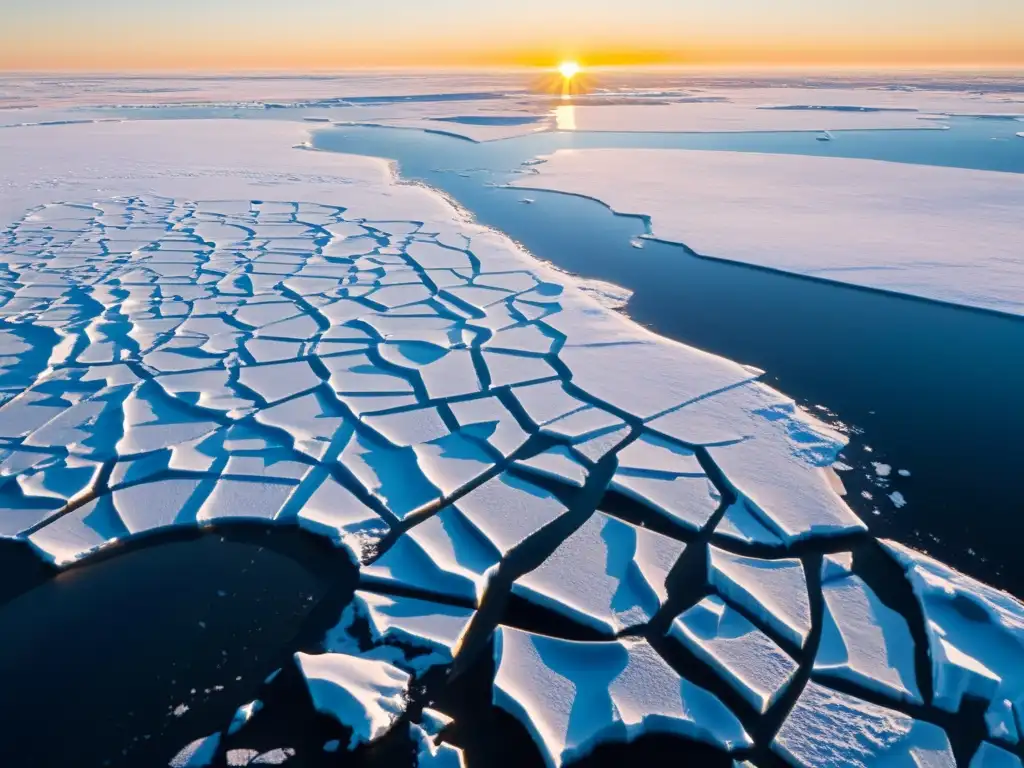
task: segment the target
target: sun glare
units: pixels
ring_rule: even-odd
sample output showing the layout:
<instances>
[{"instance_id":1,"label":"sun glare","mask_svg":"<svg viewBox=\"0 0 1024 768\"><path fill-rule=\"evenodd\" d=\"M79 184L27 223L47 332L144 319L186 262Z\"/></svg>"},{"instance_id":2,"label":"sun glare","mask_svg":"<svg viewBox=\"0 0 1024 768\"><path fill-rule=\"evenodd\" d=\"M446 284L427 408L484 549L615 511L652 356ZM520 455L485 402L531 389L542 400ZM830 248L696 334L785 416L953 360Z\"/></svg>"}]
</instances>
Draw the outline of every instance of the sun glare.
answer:
<instances>
[{"instance_id":1,"label":"sun glare","mask_svg":"<svg viewBox=\"0 0 1024 768\"><path fill-rule=\"evenodd\" d=\"M558 68L559 72L565 80L570 80L580 72L580 67L578 63L574 61L565 61L560 64Z\"/></svg>"}]
</instances>

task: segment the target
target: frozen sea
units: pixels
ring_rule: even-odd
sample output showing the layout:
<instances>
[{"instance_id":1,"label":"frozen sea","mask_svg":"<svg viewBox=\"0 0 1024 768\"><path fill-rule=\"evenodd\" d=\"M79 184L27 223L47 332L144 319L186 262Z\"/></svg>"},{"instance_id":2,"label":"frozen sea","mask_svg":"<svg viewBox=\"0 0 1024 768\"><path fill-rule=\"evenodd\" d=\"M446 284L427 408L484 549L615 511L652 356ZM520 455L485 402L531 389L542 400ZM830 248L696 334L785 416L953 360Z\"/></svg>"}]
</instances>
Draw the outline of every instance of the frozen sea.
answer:
<instances>
[{"instance_id":1,"label":"frozen sea","mask_svg":"<svg viewBox=\"0 0 1024 768\"><path fill-rule=\"evenodd\" d=\"M1 209L2 288L0 638L0 761L13 766L481 766L667 764L702 766L1019 766L1024 752L1024 568L1018 558L1024 319L699 256L686 246L654 239L647 218L617 215L596 199L508 186L557 149L671 149L831 157L1024 175L1024 93L1014 77L930 75L910 79L618 77L579 101L578 117L513 77L454 77L0 80ZM698 105L700 131L644 129L678 124L678 107ZM710 130L739 120L762 130ZM849 129L861 117L881 127Z\"/></svg>"}]
</instances>

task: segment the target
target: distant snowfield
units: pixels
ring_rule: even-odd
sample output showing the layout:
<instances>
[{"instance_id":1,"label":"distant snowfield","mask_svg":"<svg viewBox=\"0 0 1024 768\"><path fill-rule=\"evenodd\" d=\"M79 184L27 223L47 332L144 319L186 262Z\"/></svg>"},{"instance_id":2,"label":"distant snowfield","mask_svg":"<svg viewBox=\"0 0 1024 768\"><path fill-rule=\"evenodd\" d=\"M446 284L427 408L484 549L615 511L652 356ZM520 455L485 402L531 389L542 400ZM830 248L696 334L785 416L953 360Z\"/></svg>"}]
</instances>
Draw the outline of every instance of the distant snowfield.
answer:
<instances>
[{"instance_id":1,"label":"distant snowfield","mask_svg":"<svg viewBox=\"0 0 1024 768\"><path fill-rule=\"evenodd\" d=\"M543 130L617 131L634 132L807 131L862 129L941 129L944 115L997 115L1024 118L1024 97L1019 93L999 91L999 83L940 89L854 86L841 80L819 87L804 87L798 82L768 87L754 79L703 82L700 77L670 76L671 87L626 88L599 72L592 76L592 91L562 102L557 81L521 73L371 73L313 76L74 78L15 76L0 77L0 125L95 118L111 108L134 108L201 107L243 110L251 117L265 112L342 123L351 122L442 131L476 141L504 140ZM523 122L499 124L503 118L524 118ZM472 122L482 117L496 122Z\"/></svg>"},{"instance_id":2,"label":"distant snowfield","mask_svg":"<svg viewBox=\"0 0 1024 768\"><path fill-rule=\"evenodd\" d=\"M617 212L649 216L654 237L685 244L702 255L945 302L1018 315L1024 314L1024 262L1020 245L1024 240L1024 181L1019 175L863 160L746 153L631 149L559 150L512 184L588 196L602 201Z\"/></svg>"}]
</instances>

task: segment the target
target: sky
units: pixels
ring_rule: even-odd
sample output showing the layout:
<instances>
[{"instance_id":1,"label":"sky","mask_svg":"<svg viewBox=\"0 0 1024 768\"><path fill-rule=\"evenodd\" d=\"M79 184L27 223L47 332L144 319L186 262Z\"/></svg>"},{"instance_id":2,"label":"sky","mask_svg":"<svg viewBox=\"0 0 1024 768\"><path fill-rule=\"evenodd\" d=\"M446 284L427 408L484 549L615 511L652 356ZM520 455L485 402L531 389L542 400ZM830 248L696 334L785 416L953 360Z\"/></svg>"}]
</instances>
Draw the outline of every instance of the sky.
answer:
<instances>
[{"instance_id":1,"label":"sky","mask_svg":"<svg viewBox=\"0 0 1024 768\"><path fill-rule=\"evenodd\" d=\"M586 65L825 66L1024 66L1024 0L0 0L0 70L59 71L228 70L335 70L356 67L467 67L548 66L567 58Z\"/></svg>"}]
</instances>

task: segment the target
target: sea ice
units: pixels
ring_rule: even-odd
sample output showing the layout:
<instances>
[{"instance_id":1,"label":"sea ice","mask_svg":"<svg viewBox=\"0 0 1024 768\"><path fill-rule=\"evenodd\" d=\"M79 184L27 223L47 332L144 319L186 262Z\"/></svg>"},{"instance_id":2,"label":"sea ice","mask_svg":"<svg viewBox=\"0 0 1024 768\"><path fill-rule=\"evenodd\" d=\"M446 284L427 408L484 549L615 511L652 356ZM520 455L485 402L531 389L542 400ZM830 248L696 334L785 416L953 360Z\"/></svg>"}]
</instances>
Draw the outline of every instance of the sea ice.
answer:
<instances>
[{"instance_id":1,"label":"sea ice","mask_svg":"<svg viewBox=\"0 0 1024 768\"><path fill-rule=\"evenodd\" d=\"M905 571L924 615L929 652L935 706L950 712L959 712L964 696L969 695L990 702L989 719L990 732L1009 734L1014 714L1018 724L1024 720L1024 671L1017 662L1024 653L1024 605L1010 595L983 584L927 556L894 542L886 541L882 544Z\"/></svg>"},{"instance_id":2,"label":"sea ice","mask_svg":"<svg viewBox=\"0 0 1024 768\"><path fill-rule=\"evenodd\" d=\"M811 614L803 563L795 559L763 560L732 554L713 546L709 550L709 572L711 584L723 597L746 610L779 636L802 648L811 630Z\"/></svg>"},{"instance_id":3,"label":"sea ice","mask_svg":"<svg viewBox=\"0 0 1024 768\"><path fill-rule=\"evenodd\" d=\"M813 669L816 674L835 677L855 683L875 692L921 705L923 700L917 685L915 673L914 644L906 619L882 603L864 581L854 574L826 581L822 586L825 607L821 640Z\"/></svg>"},{"instance_id":4,"label":"sea ice","mask_svg":"<svg viewBox=\"0 0 1024 768\"><path fill-rule=\"evenodd\" d=\"M761 714L767 711L788 686L799 665L769 638L716 596L711 595L673 620L669 634L707 663L753 706Z\"/></svg>"},{"instance_id":5,"label":"sea ice","mask_svg":"<svg viewBox=\"0 0 1024 768\"><path fill-rule=\"evenodd\" d=\"M494 685L494 703L520 720L531 734L547 766L556 768L585 756L602 743L632 741L645 734L670 733L702 741L728 751L750 746L751 740L736 717L713 695L680 677L643 639L608 642L574 642L530 633L502 626L496 632L494 651L497 669Z\"/></svg>"},{"instance_id":6,"label":"sea ice","mask_svg":"<svg viewBox=\"0 0 1024 768\"><path fill-rule=\"evenodd\" d=\"M947 736L941 728L930 723L919 721L899 712L874 705L824 687L809 681L772 743L773 749L790 763L801 768L897 768L926 765L930 768L955 768L956 764Z\"/></svg>"},{"instance_id":7,"label":"sea ice","mask_svg":"<svg viewBox=\"0 0 1024 768\"><path fill-rule=\"evenodd\" d=\"M683 543L621 521L596 511L587 522L560 545L539 567L519 578L512 586L513 593L611 636L648 622L668 598L666 583L669 572L685 549Z\"/></svg>"},{"instance_id":8,"label":"sea ice","mask_svg":"<svg viewBox=\"0 0 1024 768\"><path fill-rule=\"evenodd\" d=\"M410 676L389 663L342 654L332 653L316 655L296 653L295 660L304 678L316 710L334 718L342 725L353 730L347 748L351 750L362 744L371 743L387 733L406 708Z\"/></svg>"}]
</instances>

